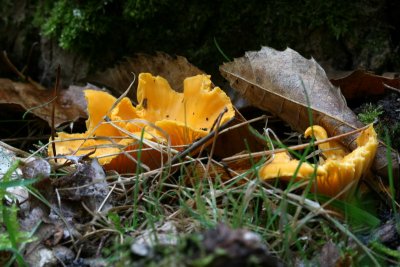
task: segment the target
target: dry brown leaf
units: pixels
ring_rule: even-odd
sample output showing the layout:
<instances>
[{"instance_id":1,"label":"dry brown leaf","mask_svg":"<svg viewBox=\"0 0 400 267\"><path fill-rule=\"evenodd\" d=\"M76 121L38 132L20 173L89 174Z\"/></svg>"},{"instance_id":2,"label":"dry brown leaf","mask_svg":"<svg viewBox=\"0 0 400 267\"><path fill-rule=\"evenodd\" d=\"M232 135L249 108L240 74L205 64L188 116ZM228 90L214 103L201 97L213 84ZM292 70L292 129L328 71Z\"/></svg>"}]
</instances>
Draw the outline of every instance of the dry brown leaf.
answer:
<instances>
[{"instance_id":1,"label":"dry brown leaf","mask_svg":"<svg viewBox=\"0 0 400 267\"><path fill-rule=\"evenodd\" d=\"M354 113L348 107L344 98L339 89L333 86L329 81L324 71L314 59L307 60L295 51L289 48L281 52L268 47L263 47L260 51L246 52L245 56L220 66L221 73L230 83L233 88L237 90L250 102L261 109L269 111L288 123L294 129L302 133L311 124L309 116L311 112L312 124L319 125L325 128L330 136L333 136L350 131L363 126ZM372 168L381 176L388 177L386 147L380 143ZM340 140L344 145L352 150L356 148L356 135L350 135ZM392 153L393 170L396 175L398 172L398 153Z\"/></svg>"},{"instance_id":2,"label":"dry brown leaf","mask_svg":"<svg viewBox=\"0 0 400 267\"><path fill-rule=\"evenodd\" d=\"M350 74L343 77L331 79L331 83L336 86L340 87L342 93L348 100L367 96L382 95L385 91L385 84L398 89L400 88L400 78L390 78L376 75L371 73L364 70L356 70Z\"/></svg>"},{"instance_id":3,"label":"dry brown leaf","mask_svg":"<svg viewBox=\"0 0 400 267\"><path fill-rule=\"evenodd\" d=\"M21 106L26 110L30 110L30 112L46 121L51 125L52 104L51 100L53 99L53 92L49 90L38 90L32 85L28 83L14 82L8 79L0 79L0 104L16 104ZM80 118L87 117L86 112L86 101L83 94L83 90L84 88L76 86L70 86L67 90L59 90L59 94L56 100L55 117L55 127L65 122L74 121Z\"/></svg>"},{"instance_id":4,"label":"dry brown leaf","mask_svg":"<svg viewBox=\"0 0 400 267\"><path fill-rule=\"evenodd\" d=\"M188 77L194 76L198 74L203 74L205 73L187 61L186 57L179 56L173 57L165 53L159 52L155 55L139 54L132 57L128 58L123 62L116 66L95 74L85 79L86 82L92 83L100 86L104 86L113 90L118 94L121 94L127 90L132 81L134 81L133 89L128 96L135 101L136 99L137 78L139 73L148 72L156 76L161 76L170 82L170 84L173 89L179 92L183 92L183 80Z\"/></svg>"}]
</instances>

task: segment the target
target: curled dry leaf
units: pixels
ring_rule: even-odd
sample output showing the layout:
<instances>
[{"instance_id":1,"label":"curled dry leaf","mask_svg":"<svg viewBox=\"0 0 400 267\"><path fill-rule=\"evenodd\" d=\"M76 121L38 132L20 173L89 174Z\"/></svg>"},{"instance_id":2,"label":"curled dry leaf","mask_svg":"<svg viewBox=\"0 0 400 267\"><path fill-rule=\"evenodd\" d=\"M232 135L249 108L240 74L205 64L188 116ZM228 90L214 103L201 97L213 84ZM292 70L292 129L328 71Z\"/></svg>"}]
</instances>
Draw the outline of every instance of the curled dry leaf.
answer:
<instances>
[{"instance_id":1,"label":"curled dry leaf","mask_svg":"<svg viewBox=\"0 0 400 267\"><path fill-rule=\"evenodd\" d=\"M50 101L54 98L53 91L45 91L36 89L35 87L28 83L14 82L8 79L0 79L0 104L16 104L21 106L26 110L30 110L30 112L46 121L51 125L51 118L53 102ZM86 102L83 95L83 90L84 88L76 86L70 86L68 89L60 90L57 99L55 100L55 127L65 122L74 121L80 118L87 117L86 112Z\"/></svg>"},{"instance_id":2,"label":"curled dry leaf","mask_svg":"<svg viewBox=\"0 0 400 267\"><path fill-rule=\"evenodd\" d=\"M252 104L277 116L288 123L294 129L302 133L311 124L309 114L311 115L312 123L320 125L332 136L348 132L362 126L353 112L348 107L344 98L339 89L331 84L324 71L314 59L307 60L295 51L289 48L281 52L268 47L263 47L260 51L252 52L246 52L245 56L220 66L221 73L230 83L232 87L240 92ZM380 176L388 177L388 168L385 145L381 143L378 148L377 154L372 167ZM356 141L357 135L349 135L339 140L343 145L353 150L357 147ZM393 170L396 176L399 170L399 155L392 151Z\"/></svg>"}]
</instances>

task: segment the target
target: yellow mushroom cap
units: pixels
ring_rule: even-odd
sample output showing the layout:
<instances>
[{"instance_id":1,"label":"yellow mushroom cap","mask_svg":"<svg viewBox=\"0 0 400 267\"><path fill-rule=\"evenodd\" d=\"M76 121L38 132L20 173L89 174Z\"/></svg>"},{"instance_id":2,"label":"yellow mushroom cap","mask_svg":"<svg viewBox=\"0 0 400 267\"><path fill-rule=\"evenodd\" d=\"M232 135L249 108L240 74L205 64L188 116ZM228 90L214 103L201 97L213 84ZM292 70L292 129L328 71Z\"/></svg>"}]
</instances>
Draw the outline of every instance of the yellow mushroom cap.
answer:
<instances>
[{"instance_id":1,"label":"yellow mushroom cap","mask_svg":"<svg viewBox=\"0 0 400 267\"><path fill-rule=\"evenodd\" d=\"M275 154L271 162L268 163L261 167L259 171L259 176L264 180L273 179L278 177L286 180L290 180L298 168L296 179L305 179L311 177L314 173L318 175L324 175L325 173L322 169L317 168L313 165L306 162L300 162L299 160L291 159L288 152L280 152Z\"/></svg>"},{"instance_id":2,"label":"yellow mushroom cap","mask_svg":"<svg viewBox=\"0 0 400 267\"><path fill-rule=\"evenodd\" d=\"M139 149L139 140L143 134L143 138L158 143L174 145L176 150L182 150L185 146L190 144L197 139L206 136L214 123L226 107L227 111L222 117L220 125L234 117L235 113L229 97L218 87L211 88L210 76L204 75L199 75L185 79L183 93L179 93L173 90L165 79L159 76L155 77L148 73L141 73L139 77L139 82L137 92L138 104L135 108L126 96L116 103L116 98L105 92L96 90L84 90L88 105L88 118L86 122L87 132L79 134L58 133L56 140L56 154L71 155L83 155L95 151L91 156L99 158L99 162L109 169L126 170L133 170L137 167L123 152L129 150ZM145 145L141 155L142 162L152 168L160 166L164 157L157 151ZM137 151L129 152L132 157L137 158ZM54 155L50 145L49 154ZM109 122L103 120L107 114Z\"/></svg>"},{"instance_id":3,"label":"yellow mushroom cap","mask_svg":"<svg viewBox=\"0 0 400 267\"><path fill-rule=\"evenodd\" d=\"M109 124L103 123L103 117L107 115L115 102L116 98L104 91L94 90L89 89L84 91L85 97L87 101L88 118L86 122L87 131L85 133L71 134L61 132L57 133L57 137L55 139L56 151L58 155L75 155L79 156L93 153L91 157L99 157L99 162L104 165L110 163L112 160L120 150L118 144L121 140L115 140L111 137L121 137L120 133L116 128ZM49 155L54 155L52 146L49 146ZM105 155L113 155L108 157Z\"/></svg>"},{"instance_id":4,"label":"yellow mushroom cap","mask_svg":"<svg viewBox=\"0 0 400 267\"><path fill-rule=\"evenodd\" d=\"M327 160L325 164L320 167L328 172L327 177L317 177L317 188L318 192L329 195L337 194L352 182L355 186L364 173L368 171L375 156L378 145L377 135L372 125L370 125L366 130L362 131L356 140L358 147L350 153L340 160Z\"/></svg>"},{"instance_id":5,"label":"yellow mushroom cap","mask_svg":"<svg viewBox=\"0 0 400 267\"><path fill-rule=\"evenodd\" d=\"M210 76L206 75L198 75L184 79L183 93L179 93L171 89L168 82L163 78L159 76L155 77L147 73L143 73L139 75L139 80L137 96L139 105L136 107L138 114L143 118L159 127L169 134L172 145L180 145L189 144L199 138L203 137L208 134L215 121L226 107L228 111L223 115L220 125L234 117L235 113L233 106L229 98L219 87L211 88L211 83Z\"/></svg>"},{"instance_id":6,"label":"yellow mushroom cap","mask_svg":"<svg viewBox=\"0 0 400 267\"><path fill-rule=\"evenodd\" d=\"M318 147L321 151L322 149L322 154L328 159L339 159L343 158L346 154L347 149L341 144L338 142L334 141L330 141L328 142L319 144ZM329 138L326 131L323 127L316 125L307 128L304 134L305 137L310 137L314 136L317 141Z\"/></svg>"},{"instance_id":7,"label":"yellow mushroom cap","mask_svg":"<svg viewBox=\"0 0 400 267\"><path fill-rule=\"evenodd\" d=\"M111 125L107 124L102 124L103 118L110 110L112 106L115 102L116 98L106 92L97 90L91 90L89 89L84 91L85 97L87 101L88 118L86 122L87 131L94 135L103 136L115 136L119 135L118 130Z\"/></svg>"},{"instance_id":8,"label":"yellow mushroom cap","mask_svg":"<svg viewBox=\"0 0 400 267\"><path fill-rule=\"evenodd\" d=\"M337 155L334 154L336 150L332 150L327 155L327 160L318 166L304 163L300 166L296 179L310 179L314 172L315 167L317 169L315 182L312 188L316 192L330 196L335 196L351 184L355 186L363 174L368 171L375 156L378 145L377 135L372 125L371 125L359 135L356 141L358 146L355 150L342 157L343 150L340 149ZM261 167L259 174L260 178L264 180L280 177L287 180L293 176L299 164L298 160L291 160L289 155L285 152L275 154L275 159ZM319 138L323 139L327 138L326 132L321 126L314 126L313 132L317 139ZM331 148L337 145L330 142L323 148ZM310 135L310 128L306 130L306 135Z\"/></svg>"}]
</instances>

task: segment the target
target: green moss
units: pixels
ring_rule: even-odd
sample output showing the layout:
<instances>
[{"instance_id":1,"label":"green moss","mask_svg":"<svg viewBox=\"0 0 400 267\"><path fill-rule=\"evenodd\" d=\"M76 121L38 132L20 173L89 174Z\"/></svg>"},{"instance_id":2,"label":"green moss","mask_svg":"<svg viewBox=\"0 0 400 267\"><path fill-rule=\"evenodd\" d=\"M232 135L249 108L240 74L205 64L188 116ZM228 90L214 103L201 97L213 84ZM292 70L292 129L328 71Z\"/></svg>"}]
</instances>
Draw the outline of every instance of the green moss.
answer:
<instances>
[{"instance_id":1,"label":"green moss","mask_svg":"<svg viewBox=\"0 0 400 267\"><path fill-rule=\"evenodd\" d=\"M367 103L369 104L365 104L362 108L362 110L358 115L358 117L362 123L367 124L373 123L378 121L380 114L381 116L384 112L382 106L378 106L371 103Z\"/></svg>"},{"instance_id":2,"label":"green moss","mask_svg":"<svg viewBox=\"0 0 400 267\"><path fill-rule=\"evenodd\" d=\"M393 148L400 149L400 122L394 122L388 118L387 118L384 110L382 106L370 103L361 106L361 112L357 115L360 121L366 124L375 123L375 129L377 132L378 136L381 140L385 140L386 134L390 139L392 143Z\"/></svg>"},{"instance_id":3,"label":"green moss","mask_svg":"<svg viewBox=\"0 0 400 267\"><path fill-rule=\"evenodd\" d=\"M57 39L62 48L86 55L97 63L108 57L113 59L139 52L153 52L157 50L184 55L207 71L212 64L215 69L223 59L213 41L214 37L229 57L241 56L245 50L259 49L262 44L280 48L290 47L302 50L307 45L305 41L309 35L316 31L320 31L336 40L351 35L354 28L362 21L366 21L363 5L371 5L370 1L359 1L355 3L343 0L335 1L306 0L300 1L282 1L274 0L267 3L258 1L224 0L216 2L211 0L190 2L170 0L147 1L141 0L109 1L42 0L38 6L34 23L41 28L43 34Z\"/></svg>"},{"instance_id":4,"label":"green moss","mask_svg":"<svg viewBox=\"0 0 400 267\"><path fill-rule=\"evenodd\" d=\"M37 10L34 22L36 25L40 26L43 33L45 35L57 38L61 47L65 49L74 50L78 52L83 52L88 49L96 47L95 39L106 37L107 33L112 32L112 27L119 21L113 15L112 7L110 8L107 6L113 1L87 1L81 4L77 1L60 0L58 1L43 1L41 7ZM53 2L53 5L49 4Z\"/></svg>"}]
</instances>

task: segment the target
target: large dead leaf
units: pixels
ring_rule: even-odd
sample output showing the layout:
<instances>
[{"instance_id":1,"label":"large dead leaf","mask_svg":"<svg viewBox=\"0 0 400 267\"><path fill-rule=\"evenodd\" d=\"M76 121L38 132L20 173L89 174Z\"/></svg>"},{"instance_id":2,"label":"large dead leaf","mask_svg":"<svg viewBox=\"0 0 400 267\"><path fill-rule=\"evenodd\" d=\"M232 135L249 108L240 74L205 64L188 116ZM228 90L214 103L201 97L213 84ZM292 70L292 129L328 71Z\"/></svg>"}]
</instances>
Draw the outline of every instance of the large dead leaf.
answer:
<instances>
[{"instance_id":1,"label":"large dead leaf","mask_svg":"<svg viewBox=\"0 0 400 267\"><path fill-rule=\"evenodd\" d=\"M8 79L0 79L0 104L16 104L20 106L46 121L51 125L52 110L53 102L50 101L54 98L52 90L39 90L30 84L28 83L14 82ZM65 122L74 121L80 118L87 117L86 112L86 101L83 95L83 90L84 88L76 86L71 86L67 89L59 91L57 99L55 101L55 118L54 116L55 126L57 126Z\"/></svg>"},{"instance_id":2,"label":"large dead leaf","mask_svg":"<svg viewBox=\"0 0 400 267\"><path fill-rule=\"evenodd\" d=\"M261 109L269 111L288 123L293 129L302 132L312 124L320 125L325 128L330 136L348 132L362 126L353 112L348 107L344 98L339 89L333 86L329 81L324 71L314 59L307 60L295 51L289 48L281 52L268 47L264 47L258 52L246 52L245 56L237 59L232 62L223 64L220 68L221 73L230 83L233 88L237 90L250 102ZM388 174L387 168L386 147L380 143L373 166L374 171L387 178ZM352 150L356 148L356 135L350 135L340 140L344 145ZM392 153L393 170L398 174L398 155Z\"/></svg>"},{"instance_id":3,"label":"large dead leaf","mask_svg":"<svg viewBox=\"0 0 400 267\"><path fill-rule=\"evenodd\" d=\"M100 86L105 86L113 90L118 94L123 94L127 89L133 80L134 82L132 89L129 95L130 99L136 100L137 77L139 73L148 72L156 76L161 76L168 80L172 89L173 88L179 92L183 92L183 80L187 77L194 76L198 74L203 74L205 73L193 65L184 57L180 56L173 57L165 53L158 52L156 55L138 54L125 60L116 66L95 74L85 79L86 82L93 83Z\"/></svg>"},{"instance_id":4,"label":"large dead leaf","mask_svg":"<svg viewBox=\"0 0 400 267\"><path fill-rule=\"evenodd\" d=\"M371 73L364 70L356 70L350 74L342 77L331 79L332 84L336 86L340 87L341 91L346 98L347 99L351 99L369 96L382 95L385 91L385 84L395 88L400 88L400 78L392 78L380 76Z\"/></svg>"}]
</instances>

